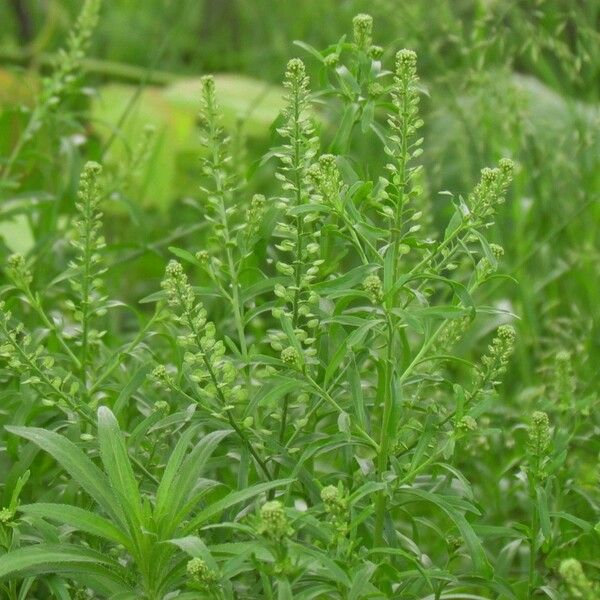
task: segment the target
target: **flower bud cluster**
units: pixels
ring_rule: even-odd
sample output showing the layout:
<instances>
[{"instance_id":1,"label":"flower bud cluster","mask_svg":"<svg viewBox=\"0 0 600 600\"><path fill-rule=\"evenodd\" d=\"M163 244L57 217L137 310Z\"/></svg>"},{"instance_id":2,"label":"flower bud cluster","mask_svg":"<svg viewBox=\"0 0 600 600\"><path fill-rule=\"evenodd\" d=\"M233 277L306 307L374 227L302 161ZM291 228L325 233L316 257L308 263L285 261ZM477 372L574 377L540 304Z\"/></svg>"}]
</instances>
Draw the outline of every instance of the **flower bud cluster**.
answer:
<instances>
[{"instance_id":1,"label":"flower bud cluster","mask_svg":"<svg viewBox=\"0 0 600 600\"><path fill-rule=\"evenodd\" d=\"M506 371L515 346L516 335L513 327L509 325L503 325L498 328L496 335L488 347L488 353L482 357L481 364L476 377L475 387L481 389L488 385L494 387L499 384L498 380Z\"/></svg>"},{"instance_id":2,"label":"flower bud cluster","mask_svg":"<svg viewBox=\"0 0 600 600\"><path fill-rule=\"evenodd\" d=\"M279 542L293 533L293 530L290 525L284 508L281 502L274 500L265 503L260 510L259 521L257 529L258 533L273 541Z\"/></svg>"},{"instance_id":3,"label":"flower bud cluster","mask_svg":"<svg viewBox=\"0 0 600 600\"><path fill-rule=\"evenodd\" d=\"M464 434L473 432L477 430L477 421L470 415L466 415L461 418L457 425L457 428L459 432Z\"/></svg>"},{"instance_id":4,"label":"flower bud cluster","mask_svg":"<svg viewBox=\"0 0 600 600\"><path fill-rule=\"evenodd\" d=\"M421 166L410 166L410 162L422 154L422 138L417 138L416 134L423 124L418 112L419 101L417 66L417 55L413 50L403 49L396 54L395 71L391 94L394 109L388 118L388 122L391 132L386 142L385 151L393 160L386 167L390 174L388 188L385 194L391 201L391 205L386 205L383 210L383 216L393 221L395 227L399 227L398 217L404 210L404 205L408 197L419 195L420 191L414 184L421 170Z\"/></svg>"},{"instance_id":5,"label":"flower bud cluster","mask_svg":"<svg viewBox=\"0 0 600 600\"><path fill-rule=\"evenodd\" d=\"M4 507L0 509L0 524L2 525L6 525L10 523L13 519L15 512L15 511L7 507Z\"/></svg>"},{"instance_id":6,"label":"flower bud cluster","mask_svg":"<svg viewBox=\"0 0 600 600\"><path fill-rule=\"evenodd\" d=\"M187 562L186 569L187 575L194 584L205 591L211 590L217 583L219 578L217 573L211 569L203 559L196 557Z\"/></svg>"},{"instance_id":7,"label":"flower bud cluster","mask_svg":"<svg viewBox=\"0 0 600 600\"><path fill-rule=\"evenodd\" d=\"M499 261L504 257L504 250L501 245L490 243L490 249L492 257L491 259L485 256L480 260L477 266L477 277L480 282L484 281L491 275L496 272Z\"/></svg>"},{"instance_id":8,"label":"flower bud cluster","mask_svg":"<svg viewBox=\"0 0 600 600\"><path fill-rule=\"evenodd\" d=\"M447 322L441 333L438 337L434 345L434 354L448 353L461 340L468 328L472 320L470 316L465 316L459 318L453 319Z\"/></svg>"},{"instance_id":9,"label":"flower bud cluster","mask_svg":"<svg viewBox=\"0 0 600 600\"><path fill-rule=\"evenodd\" d=\"M19 290L27 290L32 280L32 275L27 265L25 258L20 254L14 254L9 256L7 260L6 275Z\"/></svg>"},{"instance_id":10,"label":"flower bud cluster","mask_svg":"<svg viewBox=\"0 0 600 600\"><path fill-rule=\"evenodd\" d=\"M532 414L530 424L528 430L528 448L531 456L540 459L545 457L551 441L551 435L549 419L548 415L542 411L536 411Z\"/></svg>"},{"instance_id":11,"label":"flower bud cluster","mask_svg":"<svg viewBox=\"0 0 600 600\"><path fill-rule=\"evenodd\" d=\"M77 78L78 71L87 49L93 32L98 22L101 0L86 0L76 22L74 27L68 36L65 48L59 51L54 71L50 77L44 79L43 83L40 107L44 110L58 105L61 99Z\"/></svg>"},{"instance_id":12,"label":"flower bud cluster","mask_svg":"<svg viewBox=\"0 0 600 600\"><path fill-rule=\"evenodd\" d=\"M252 198L246 214L246 219L247 235L250 236L256 233L260 228L266 209L266 200L264 195L260 194L255 194Z\"/></svg>"},{"instance_id":13,"label":"flower bud cluster","mask_svg":"<svg viewBox=\"0 0 600 600\"><path fill-rule=\"evenodd\" d=\"M215 339L215 325L207 319L207 313L201 302L196 300L195 294L180 263L172 259L168 264L162 286L166 293L169 306L171 307L174 321L183 327L185 332L179 335L178 340L185 351L184 360L190 372L191 378L197 382L202 383L206 392L217 397L225 405L241 401L245 395L242 386L233 384L237 376L236 368L225 354L226 350L223 341ZM163 382L169 382L164 377L165 371L161 371L157 374L163 377Z\"/></svg>"},{"instance_id":14,"label":"flower bud cluster","mask_svg":"<svg viewBox=\"0 0 600 600\"><path fill-rule=\"evenodd\" d=\"M359 49L367 51L371 48L372 44L373 22L371 15L362 13L356 15L353 19L353 36L354 42Z\"/></svg>"},{"instance_id":15,"label":"flower bud cluster","mask_svg":"<svg viewBox=\"0 0 600 600\"><path fill-rule=\"evenodd\" d=\"M106 271L101 253L105 246L105 240L101 232L102 226L102 212L98 209L102 198L101 182L102 168L98 163L90 161L84 166L80 179L76 208L78 215L74 223L74 238L71 243L77 254L69 266L78 274L71 278L70 282L77 301L68 303L69 308L73 310L75 318L86 332L88 342L97 342L101 334L97 331L89 328L89 321L92 317L106 314L106 296L102 294L103 286L102 277Z\"/></svg>"},{"instance_id":16,"label":"flower bud cluster","mask_svg":"<svg viewBox=\"0 0 600 600\"><path fill-rule=\"evenodd\" d=\"M336 486L332 485L324 487L321 491L321 498L323 502L325 511L329 519L335 530L335 540L337 544L347 535L349 518L349 506L347 493L341 485Z\"/></svg>"},{"instance_id":17,"label":"flower bud cluster","mask_svg":"<svg viewBox=\"0 0 600 600\"><path fill-rule=\"evenodd\" d=\"M199 120L200 139L204 152L201 162L202 173L205 177L201 189L207 202L205 217L213 224L212 231L219 249L234 247L237 242L233 233L234 221L241 221L240 209L242 205L233 201L233 193L239 186L233 169L231 151L231 141L222 125L221 111L216 98L216 89L214 77L210 74L201 78L201 90Z\"/></svg>"},{"instance_id":18,"label":"flower bud cluster","mask_svg":"<svg viewBox=\"0 0 600 600\"><path fill-rule=\"evenodd\" d=\"M494 214L498 206L504 202L506 192L512 180L515 166L513 162L509 159L501 159L497 168L484 168L481 172L481 179L469 197L469 204L471 212L470 217L474 224L486 223Z\"/></svg>"},{"instance_id":19,"label":"flower bud cluster","mask_svg":"<svg viewBox=\"0 0 600 600\"><path fill-rule=\"evenodd\" d=\"M561 562L558 570L563 581L569 597L574 600L593 600L597 599L600 592L600 588L596 586L586 577L581 564L576 558L568 558Z\"/></svg>"},{"instance_id":20,"label":"flower bud cluster","mask_svg":"<svg viewBox=\"0 0 600 600\"><path fill-rule=\"evenodd\" d=\"M370 299L373 304L380 304L383 300L384 295L383 292L383 285L379 276L373 274L366 277L363 282L362 286L365 291L369 296Z\"/></svg>"},{"instance_id":21,"label":"flower bud cluster","mask_svg":"<svg viewBox=\"0 0 600 600\"><path fill-rule=\"evenodd\" d=\"M318 161L312 165L308 172L309 179L314 187L318 201L329 204L339 209L339 198L342 182L340 172L334 155L330 154L324 154L320 156Z\"/></svg>"},{"instance_id":22,"label":"flower bud cluster","mask_svg":"<svg viewBox=\"0 0 600 600\"><path fill-rule=\"evenodd\" d=\"M277 283L274 288L274 294L280 301L272 313L276 319L290 319L296 339L303 347L302 357L297 360L292 357L291 350L283 352L282 359L290 365L310 362L316 353L314 332L319 323L315 309L318 305L318 296L311 291L311 286L317 278L324 261L321 257L320 231L316 224L320 217L317 211L310 210L311 199L315 194L315 182L319 181L329 189L332 184L329 179L335 176L335 161L328 157L319 164L314 164L318 143L313 124L308 78L304 64L299 58L288 61L284 82L286 93L286 103L282 113L283 125L277 131L284 141L277 155L281 164L276 176L281 183L282 193L277 203L282 215L276 225L274 233L279 240L275 247L282 254L274 267L285 278L285 282ZM282 331L270 331L269 335L271 346L281 353L290 342Z\"/></svg>"},{"instance_id":23,"label":"flower bud cluster","mask_svg":"<svg viewBox=\"0 0 600 600\"><path fill-rule=\"evenodd\" d=\"M282 361L287 365L291 367L295 367L299 366L299 362L300 358L299 354L295 347L289 346L282 350L280 356Z\"/></svg>"},{"instance_id":24,"label":"flower bud cluster","mask_svg":"<svg viewBox=\"0 0 600 600\"><path fill-rule=\"evenodd\" d=\"M79 389L79 383L72 376L57 368L54 359L47 351L44 345L32 338L31 334L26 331L24 325L20 323L13 327L10 323L12 316L11 312L7 310L4 302L0 302L0 357L5 360L8 368L16 378L20 379L21 383L33 386L42 386L44 390L44 405L53 405L64 400L70 406L75 404L74 397Z\"/></svg>"},{"instance_id":25,"label":"flower bud cluster","mask_svg":"<svg viewBox=\"0 0 600 600\"><path fill-rule=\"evenodd\" d=\"M164 365L159 365L154 368L150 374L151 380L159 387L166 389L172 389L174 382L172 376Z\"/></svg>"},{"instance_id":26,"label":"flower bud cluster","mask_svg":"<svg viewBox=\"0 0 600 600\"><path fill-rule=\"evenodd\" d=\"M574 400L576 381L573 370L571 355L565 351L561 351L556 354L555 363L553 389L554 395L559 407L564 410L570 408Z\"/></svg>"}]
</instances>

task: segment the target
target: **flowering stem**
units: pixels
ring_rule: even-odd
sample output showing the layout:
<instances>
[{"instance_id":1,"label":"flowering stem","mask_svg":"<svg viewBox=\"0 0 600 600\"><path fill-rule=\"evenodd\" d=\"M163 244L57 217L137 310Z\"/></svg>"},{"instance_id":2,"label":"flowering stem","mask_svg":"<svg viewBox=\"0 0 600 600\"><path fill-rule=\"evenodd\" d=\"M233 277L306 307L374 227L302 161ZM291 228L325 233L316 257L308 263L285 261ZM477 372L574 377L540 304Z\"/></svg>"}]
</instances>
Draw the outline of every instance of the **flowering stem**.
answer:
<instances>
[{"instance_id":1,"label":"flowering stem","mask_svg":"<svg viewBox=\"0 0 600 600\"><path fill-rule=\"evenodd\" d=\"M240 427L236 424L230 411L226 410L226 416L229 423L255 460L268 481L273 479L264 461L258 454ZM209 358L202 351L202 358L205 368L206 368L212 383L215 388L217 396L223 407L227 408L227 401L221 389L217 378ZM196 338L198 344L201 349L202 346L201 341L202 335L198 330L189 314L186 312L184 313L187 325Z\"/></svg>"},{"instance_id":2,"label":"flowering stem","mask_svg":"<svg viewBox=\"0 0 600 600\"><path fill-rule=\"evenodd\" d=\"M56 325L47 315L38 299L34 296L28 286L24 291L31 305L41 319L44 324L54 335L56 339L66 353L73 362L77 370L81 369L81 362L73 352L60 333Z\"/></svg>"},{"instance_id":3,"label":"flowering stem","mask_svg":"<svg viewBox=\"0 0 600 600\"><path fill-rule=\"evenodd\" d=\"M381 395L383 402L380 423L380 433L379 450L377 461L378 475L382 477L387 468L389 457L389 449L390 441L388 433L389 421L393 408L394 395L392 390L393 370L393 364L392 360L394 336L394 327L391 319L388 314L387 319L387 328L388 332L387 341L387 354L385 359L385 363L383 376L378 383L381 387ZM383 529L385 517L385 490L379 490L376 501L376 511L374 537L374 547L380 546L383 542Z\"/></svg>"},{"instance_id":4,"label":"flowering stem","mask_svg":"<svg viewBox=\"0 0 600 600\"><path fill-rule=\"evenodd\" d=\"M115 353L105 369L95 380L89 391L89 395L91 396L95 393L106 378L110 376L115 369L121 364L122 356L130 353L141 341L150 327L157 318L160 311L156 310L154 314L131 342L121 351Z\"/></svg>"},{"instance_id":5,"label":"flowering stem","mask_svg":"<svg viewBox=\"0 0 600 600\"><path fill-rule=\"evenodd\" d=\"M537 549L537 542L539 534L539 520L538 509L536 499L536 494L537 478L535 475L539 467L539 457L534 456L535 464L530 467L529 486L529 495L532 508L529 537L529 552L527 598L533 598L536 585L536 581Z\"/></svg>"}]
</instances>

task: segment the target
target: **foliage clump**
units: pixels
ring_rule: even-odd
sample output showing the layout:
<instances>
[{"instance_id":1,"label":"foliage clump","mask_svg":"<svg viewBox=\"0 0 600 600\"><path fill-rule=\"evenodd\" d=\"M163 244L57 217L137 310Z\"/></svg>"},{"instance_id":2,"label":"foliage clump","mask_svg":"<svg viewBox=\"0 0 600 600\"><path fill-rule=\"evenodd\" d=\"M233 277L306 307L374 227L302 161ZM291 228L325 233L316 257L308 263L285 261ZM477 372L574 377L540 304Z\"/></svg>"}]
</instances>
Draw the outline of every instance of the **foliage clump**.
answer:
<instances>
[{"instance_id":1,"label":"foliage clump","mask_svg":"<svg viewBox=\"0 0 600 600\"><path fill-rule=\"evenodd\" d=\"M64 215L57 213L29 252L12 254L5 260L0 319L4 483L0 513L0 588L7 598L76 597L167 599L218 598L532 598L543 593L590 600L598 594L596 565L588 554L598 539L598 496L571 457L590 435L590 399L580 396L569 351L556 354L551 382L516 408L502 391L505 378L511 384L519 371L518 321L509 304L490 300L512 247L498 245L497 226L518 171L513 160L495 156L491 166L473 172L470 191L443 192L441 202L428 186L421 62L415 50L378 47L372 16L360 13L352 20L352 35L321 51L304 44L309 59L292 58L283 71L283 107L272 128L270 148L249 166L241 124L233 128L223 113L217 78L201 77L197 125L201 151L195 192L176 208L194 228L177 228L158 244L144 238L142 257L151 252L161 271L141 283L133 276L127 236L119 238L119 220L135 223L140 214L121 215L134 173L148 158L153 131L145 129L127 173L92 160L84 162ZM12 180L24 143L73 83L98 16L99 1L88 0L21 142L6 162L2 176ZM124 303L114 290L126 290L140 302ZM365 145L376 159L364 159Z\"/></svg>"}]
</instances>

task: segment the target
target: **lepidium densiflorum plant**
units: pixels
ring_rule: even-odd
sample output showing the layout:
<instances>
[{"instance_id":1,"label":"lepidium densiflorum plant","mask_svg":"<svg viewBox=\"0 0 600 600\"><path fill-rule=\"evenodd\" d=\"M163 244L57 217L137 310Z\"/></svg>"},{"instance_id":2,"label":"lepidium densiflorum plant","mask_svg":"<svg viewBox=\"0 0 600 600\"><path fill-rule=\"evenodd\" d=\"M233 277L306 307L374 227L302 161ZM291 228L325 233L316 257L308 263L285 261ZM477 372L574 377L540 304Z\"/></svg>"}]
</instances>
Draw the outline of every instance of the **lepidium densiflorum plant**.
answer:
<instances>
[{"instance_id":1,"label":"lepidium densiflorum plant","mask_svg":"<svg viewBox=\"0 0 600 600\"><path fill-rule=\"evenodd\" d=\"M455 201L453 215L440 240L423 238L419 221L422 217L421 150L417 54L407 49L396 54L389 90L387 127L375 124L389 161L383 173L364 180L349 166L345 156L321 153L314 123L316 115L305 65L297 58L288 63L284 81L286 105L277 131L284 143L266 156L278 158L281 193L268 202L277 212L273 233L273 319L268 339L272 354L255 355L252 375L244 386L251 409L240 410L241 398L229 402L227 395L239 387L234 357L229 358L225 343L219 341L179 264L171 263L164 283L170 306L176 308L178 325L183 325L184 368L199 385L192 395L214 416L226 417L245 447L253 450L254 465L261 477L289 472L299 477L308 503L324 502L334 535L316 537L342 556L355 546L357 533L349 523L352 494L366 486L374 502L363 518L370 546L379 549L403 533L395 530L395 510L417 499L446 514L463 537L474 572L489 575L490 565L480 540L473 535L462 511L473 509L464 498L460 508L451 501L452 477L441 488L428 485L451 456L456 443L477 427L477 418L487 409L486 401L507 369L514 342L514 329L502 325L486 353L462 385L447 379L454 348L478 313L474 293L495 273L503 251L486 240L497 209L503 201L514 169L510 160L502 160L497 168L485 168L472 193ZM218 147L203 164L213 186L203 190L212 207L209 211L226 249L230 238L227 199L235 187ZM349 444L360 469L349 468L350 490L334 485L320 492L315 483L314 456ZM357 78L366 77L363 65L381 54L372 50L372 23L364 14L354 21L354 43L340 46L336 59L326 58L327 67L349 54ZM286 541L284 577L288 586L302 553ZM211 80L203 80L204 129L215 105ZM160 367L158 374L176 392L174 375ZM354 121L342 144L339 138L332 148L349 147ZM219 133L207 147L225 139L220 129L209 129L208 136ZM357 96L340 94L342 103L356 104ZM219 289L237 285L229 272L227 287L215 280ZM269 551L274 561L282 561L277 551ZM390 559L390 568L401 568L396 559ZM344 74L346 84L353 73L348 68ZM367 106L361 99L357 115ZM237 329L241 339L245 337L244 327Z\"/></svg>"},{"instance_id":2,"label":"lepidium densiflorum plant","mask_svg":"<svg viewBox=\"0 0 600 600\"><path fill-rule=\"evenodd\" d=\"M276 249L280 252L275 268L284 278L275 286L275 293L282 301L274 316L286 322L293 333L291 340L289 332L274 332L272 346L281 352L281 358L288 365L304 368L316 353L314 346L314 331L318 323L312 311L319 299L309 286L316 278L323 262L320 251L319 214L313 211L310 201L311 185L309 174L317 153L318 139L315 134L308 78L304 63L296 58L288 62L284 82L286 93L286 107L282 115L283 125L277 130L284 143L275 154L281 163L276 177L281 183L282 193L276 201L281 214L273 234L278 238Z\"/></svg>"},{"instance_id":3,"label":"lepidium densiflorum plant","mask_svg":"<svg viewBox=\"0 0 600 600\"><path fill-rule=\"evenodd\" d=\"M274 146L250 169L219 108L219 89L211 75L201 78L199 132L202 146L197 197L186 201L199 210L193 236L178 235L150 248L160 253L174 238L182 247L171 246L149 296L115 314L117 302L108 298L120 247L104 241L101 209L121 177L103 177L98 163L84 165L72 221L64 220L64 271L40 278L38 250L8 259L0 315L3 397L15 417L6 440L7 477L0 499L0 585L10 600L28 597L87 597L153 600L363 598L497 598L519 600L541 595L592 598L595 561L583 551L597 541L598 499L584 475L571 477L562 469L589 431L582 422L592 401L579 399L567 356L559 355L551 385L528 393L539 403L533 413L526 398L515 415L503 400L502 381L513 372L517 317L498 305L483 305L481 291L501 275L505 250L494 242L496 216L508 195L515 167L508 158L482 170L470 193L445 192L433 203L420 153L428 151L420 102L424 88L414 50L386 51L374 45L373 19L358 14L350 35L322 52L301 44L318 63L319 77L311 77L313 59L289 61L283 75L283 109L272 130ZM552 425L570 406L582 411L572 428ZM362 159L366 145L375 160Z\"/></svg>"},{"instance_id":4,"label":"lepidium densiflorum plant","mask_svg":"<svg viewBox=\"0 0 600 600\"><path fill-rule=\"evenodd\" d=\"M200 163L204 177L201 192L204 200L201 204L205 209L205 218L211 223L214 242L210 249L199 252L195 257L203 262L210 277L218 286L222 295L229 300L241 355L247 362L244 307L241 296L240 281L240 271L243 265L243 260L252 249L251 242L252 230L260 216L260 200L255 198L252 207L252 213L248 215L244 214L245 203L240 201L240 196L243 192L243 182L238 175L231 146L231 138L224 129L221 122L222 118L216 97L214 77L205 75L202 79L201 109L199 115L201 140L205 153Z\"/></svg>"},{"instance_id":5,"label":"lepidium densiflorum plant","mask_svg":"<svg viewBox=\"0 0 600 600\"><path fill-rule=\"evenodd\" d=\"M15 254L8 259L6 274L21 301L32 310L41 329L29 331L22 321L11 325L12 313L4 310L2 332L8 364L22 383L33 387L42 397L42 402L69 411L77 420L80 416L89 423L93 421L88 390L90 386L90 370L98 355L98 346L102 333L94 327L97 318L105 314L107 298L101 293L102 277L105 271L101 255L105 245L102 233L102 214L98 208L102 197L100 184L101 166L89 161L82 170L75 204L77 215L73 223L72 238L74 256L66 272L58 277L59 281L69 281L72 293L64 298L64 306L69 311L56 318L44 303L42 294L34 288L33 275L25 257ZM58 353L50 351L56 346Z\"/></svg>"},{"instance_id":6,"label":"lepidium densiflorum plant","mask_svg":"<svg viewBox=\"0 0 600 600\"><path fill-rule=\"evenodd\" d=\"M19 137L10 155L0 171L0 189L7 184L17 185L17 182L11 180L15 166L20 158L23 151L32 140L49 118L63 102L68 94L77 88L82 62L90 42L91 37L97 24L102 0L85 0L78 18L73 28L68 34L65 46L59 51L51 74L43 79L41 88L34 107L31 111L26 125Z\"/></svg>"},{"instance_id":7,"label":"lepidium densiflorum plant","mask_svg":"<svg viewBox=\"0 0 600 600\"><path fill-rule=\"evenodd\" d=\"M75 250L75 257L70 265L72 272L70 280L75 300L67 302L78 325L79 367L84 387L87 387L89 376L88 372L90 365L89 355L103 334L93 326L96 318L105 315L107 298L102 291L103 283L102 278L106 270L101 254L105 247L105 241L102 232L102 213L99 208L102 197L101 181L102 169L98 163L89 162L84 166L79 185L78 198L76 204L77 216L75 220L72 244Z\"/></svg>"}]
</instances>

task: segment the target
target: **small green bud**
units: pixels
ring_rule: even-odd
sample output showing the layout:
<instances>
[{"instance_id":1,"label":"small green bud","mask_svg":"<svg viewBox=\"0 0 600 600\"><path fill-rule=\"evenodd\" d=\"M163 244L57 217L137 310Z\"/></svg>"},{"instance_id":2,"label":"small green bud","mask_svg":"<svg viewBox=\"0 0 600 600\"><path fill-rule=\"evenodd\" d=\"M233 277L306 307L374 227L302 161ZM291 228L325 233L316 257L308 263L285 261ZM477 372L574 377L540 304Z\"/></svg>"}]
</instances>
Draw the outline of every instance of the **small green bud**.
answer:
<instances>
[{"instance_id":1,"label":"small green bud","mask_svg":"<svg viewBox=\"0 0 600 600\"><path fill-rule=\"evenodd\" d=\"M288 346L282 350L280 355L281 359L286 365L294 367L298 365L300 357L296 348L292 346Z\"/></svg>"},{"instance_id":2,"label":"small green bud","mask_svg":"<svg viewBox=\"0 0 600 600\"><path fill-rule=\"evenodd\" d=\"M339 516L347 511L347 500L343 491L339 488L333 485L330 485L323 488L320 495L325 506L325 510L330 514Z\"/></svg>"},{"instance_id":3,"label":"small green bud","mask_svg":"<svg viewBox=\"0 0 600 600\"><path fill-rule=\"evenodd\" d=\"M260 511L260 523L258 527L258 532L263 535L274 540L279 540L291 534L292 530L289 525L283 505L278 501L269 501L263 505Z\"/></svg>"},{"instance_id":4,"label":"small green bud","mask_svg":"<svg viewBox=\"0 0 600 600\"><path fill-rule=\"evenodd\" d=\"M276 263L276 267L277 271L284 275L290 276L294 276L295 271L293 266L283 262L284 261L279 261Z\"/></svg>"},{"instance_id":5,"label":"small green bud","mask_svg":"<svg viewBox=\"0 0 600 600\"><path fill-rule=\"evenodd\" d=\"M13 254L7 258L7 267L6 271L7 275L13 282L16 286L22 289L28 287L32 280L32 276L27 266L25 258L20 254Z\"/></svg>"},{"instance_id":6,"label":"small green bud","mask_svg":"<svg viewBox=\"0 0 600 600\"><path fill-rule=\"evenodd\" d=\"M559 573L565 584L571 599L592 600L598 598L598 590L595 590L593 584L589 581L584 572L581 564L576 558L571 558L561 561L559 568Z\"/></svg>"},{"instance_id":7,"label":"small green bud","mask_svg":"<svg viewBox=\"0 0 600 600\"><path fill-rule=\"evenodd\" d=\"M459 420L458 427L459 431L463 433L474 432L477 428L477 422L471 415L466 415Z\"/></svg>"},{"instance_id":8,"label":"small green bud","mask_svg":"<svg viewBox=\"0 0 600 600\"><path fill-rule=\"evenodd\" d=\"M529 438L528 442L530 451L534 457L541 458L545 455L550 444L551 438L549 419L547 413L540 411L535 411L532 415L530 425L528 430Z\"/></svg>"},{"instance_id":9,"label":"small green bud","mask_svg":"<svg viewBox=\"0 0 600 600\"><path fill-rule=\"evenodd\" d=\"M383 299L383 288L382 283L380 279L377 275L368 275L364 280L362 286L369 296L371 300L374 304L380 303Z\"/></svg>"},{"instance_id":10,"label":"small green bud","mask_svg":"<svg viewBox=\"0 0 600 600\"><path fill-rule=\"evenodd\" d=\"M357 14L353 19L353 36L355 44L362 50L368 51L372 44L373 20L369 14Z\"/></svg>"},{"instance_id":11,"label":"small green bud","mask_svg":"<svg viewBox=\"0 0 600 600\"><path fill-rule=\"evenodd\" d=\"M202 90L206 95L214 93L215 87L215 81L213 76L209 74L201 77L200 79Z\"/></svg>"},{"instance_id":12,"label":"small green bud","mask_svg":"<svg viewBox=\"0 0 600 600\"><path fill-rule=\"evenodd\" d=\"M204 589L210 589L218 580L218 574L211 570L202 558L194 558L187 562L186 570L188 575L193 582L200 585Z\"/></svg>"},{"instance_id":13,"label":"small green bud","mask_svg":"<svg viewBox=\"0 0 600 600\"><path fill-rule=\"evenodd\" d=\"M339 55L336 53L331 53L325 57L324 61L326 66L331 67L333 67L337 65L339 61Z\"/></svg>"},{"instance_id":14,"label":"small green bud","mask_svg":"<svg viewBox=\"0 0 600 600\"><path fill-rule=\"evenodd\" d=\"M379 59L383 56L384 50L381 46L376 45L372 45L369 49L368 53L371 58L375 60Z\"/></svg>"},{"instance_id":15,"label":"small green bud","mask_svg":"<svg viewBox=\"0 0 600 600\"><path fill-rule=\"evenodd\" d=\"M377 82L373 82L368 85L368 92L370 96L376 97L380 96L385 92L385 88L384 87L381 83Z\"/></svg>"},{"instance_id":16,"label":"small green bud","mask_svg":"<svg viewBox=\"0 0 600 600\"><path fill-rule=\"evenodd\" d=\"M170 409L168 402L163 400L159 400L155 402L154 407L155 412L159 412L167 414L169 413L169 407Z\"/></svg>"},{"instance_id":17,"label":"small green bud","mask_svg":"<svg viewBox=\"0 0 600 600\"><path fill-rule=\"evenodd\" d=\"M413 50L407 49L402 49L396 53L396 76L401 79L413 79L416 73L417 55Z\"/></svg>"},{"instance_id":18,"label":"small green bud","mask_svg":"<svg viewBox=\"0 0 600 600\"><path fill-rule=\"evenodd\" d=\"M298 58L294 58L289 60L287 64L285 76L287 80L291 82L300 83L306 76L306 69L304 64L302 60Z\"/></svg>"},{"instance_id":19,"label":"small green bud","mask_svg":"<svg viewBox=\"0 0 600 600\"><path fill-rule=\"evenodd\" d=\"M514 173L515 167L515 162L507 158L504 158L499 161L499 167L503 175L508 178L512 178Z\"/></svg>"},{"instance_id":20,"label":"small green bud","mask_svg":"<svg viewBox=\"0 0 600 600\"><path fill-rule=\"evenodd\" d=\"M0 523L5 524L11 522L14 516L14 511L10 509L5 507L5 508L0 509Z\"/></svg>"}]
</instances>

